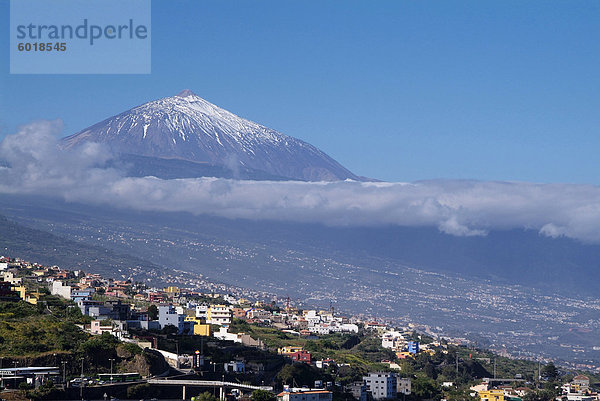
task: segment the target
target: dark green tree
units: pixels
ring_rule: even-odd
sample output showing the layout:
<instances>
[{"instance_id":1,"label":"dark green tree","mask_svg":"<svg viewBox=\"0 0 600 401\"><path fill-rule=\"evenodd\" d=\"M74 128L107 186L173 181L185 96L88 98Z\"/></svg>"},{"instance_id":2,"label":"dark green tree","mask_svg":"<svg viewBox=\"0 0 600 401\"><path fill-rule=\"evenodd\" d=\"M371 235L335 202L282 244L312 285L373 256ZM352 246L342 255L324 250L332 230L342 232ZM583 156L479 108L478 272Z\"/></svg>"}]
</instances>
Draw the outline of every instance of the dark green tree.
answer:
<instances>
[{"instance_id":1,"label":"dark green tree","mask_svg":"<svg viewBox=\"0 0 600 401\"><path fill-rule=\"evenodd\" d=\"M544 367L541 371L541 375L549 381L554 381L558 378L559 374L558 370L552 362L551 361L548 365L544 366Z\"/></svg>"},{"instance_id":2,"label":"dark green tree","mask_svg":"<svg viewBox=\"0 0 600 401\"><path fill-rule=\"evenodd\" d=\"M217 400L215 396L209 392L205 392L200 394L196 397L196 401L215 401Z\"/></svg>"},{"instance_id":3,"label":"dark green tree","mask_svg":"<svg viewBox=\"0 0 600 401\"><path fill-rule=\"evenodd\" d=\"M143 383L131 386L127 388L127 398L134 399L146 398L152 395L152 391L149 383Z\"/></svg>"},{"instance_id":4,"label":"dark green tree","mask_svg":"<svg viewBox=\"0 0 600 401\"><path fill-rule=\"evenodd\" d=\"M428 377L416 377L412 382L412 392L413 398L417 400L432 399L438 399L440 395L440 391L434 380Z\"/></svg>"},{"instance_id":5,"label":"dark green tree","mask_svg":"<svg viewBox=\"0 0 600 401\"><path fill-rule=\"evenodd\" d=\"M523 398L524 401L553 401L556 397L556 392L552 390L546 389L542 390L537 390L528 392Z\"/></svg>"},{"instance_id":6,"label":"dark green tree","mask_svg":"<svg viewBox=\"0 0 600 401\"><path fill-rule=\"evenodd\" d=\"M169 334L174 335L178 334L178 328L173 325L169 324L170 325L167 325L161 329L161 333L169 335Z\"/></svg>"},{"instance_id":7,"label":"dark green tree","mask_svg":"<svg viewBox=\"0 0 600 401\"><path fill-rule=\"evenodd\" d=\"M435 379L433 380L437 379L438 374L436 369L435 366L431 363L426 363L425 366L424 370L426 375L430 378Z\"/></svg>"},{"instance_id":8,"label":"dark green tree","mask_svg":"<svg viewBox=\"0 0 600 401\"><path fill-rule=\"evenodd\" d=\"M268 391L264 390L256 389L258 390L254 390L251 397L252 401L274 401L276 397L275 396L274 394Z\"/></svg>"},{"instance_id":9,"label":"dark green tree","mask_svg":"<svg viewBox=\"0 0 600 401\"><path fill-rule=\"evenodd\" d=\"M154 304L153 304L148 307L148 319L151 320L157 320L158 318L158 307Z\"/></svg>"},{"instance_id":10,"label":"dark green tree","mask_svg":"<svg viewBox=\"0 0 600 401\"><path fill-rule=\"evenodd\" d=\"M323 379L321 372L316 368L310 365L303 363L296 363L292 365L285 365L277 375L277 378L286 384L300 386L304 385L309 386L314 386L314 381Z\"/></svg>"}]
</instances>

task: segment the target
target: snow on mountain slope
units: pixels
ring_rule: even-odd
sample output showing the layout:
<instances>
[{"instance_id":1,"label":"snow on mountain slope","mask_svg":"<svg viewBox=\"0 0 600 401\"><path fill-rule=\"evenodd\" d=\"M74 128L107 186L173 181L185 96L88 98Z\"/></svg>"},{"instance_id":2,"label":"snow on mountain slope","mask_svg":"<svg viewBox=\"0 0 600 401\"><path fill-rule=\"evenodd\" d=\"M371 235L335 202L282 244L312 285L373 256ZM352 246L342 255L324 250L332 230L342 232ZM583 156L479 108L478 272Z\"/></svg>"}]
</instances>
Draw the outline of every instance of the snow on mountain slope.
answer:
<instances>
[{"instance_id":1,"label":"snow on mountain slope","mask_svg":"<svg viewBox=\"0 0 600 401\"><path fill-rule=\"evenodd\" d=\"M269 174L297 180L320 181L329 181L359 178L321 151L307 143L237 116L199 97L189 90L184 90L178 95L149 102L107 119L63 140L64 148L72 148L84 141L104 143L117 153L172 159L177 159L226 167L234 172L241 168L263 171Z\"/></svg>"}]
</instances>

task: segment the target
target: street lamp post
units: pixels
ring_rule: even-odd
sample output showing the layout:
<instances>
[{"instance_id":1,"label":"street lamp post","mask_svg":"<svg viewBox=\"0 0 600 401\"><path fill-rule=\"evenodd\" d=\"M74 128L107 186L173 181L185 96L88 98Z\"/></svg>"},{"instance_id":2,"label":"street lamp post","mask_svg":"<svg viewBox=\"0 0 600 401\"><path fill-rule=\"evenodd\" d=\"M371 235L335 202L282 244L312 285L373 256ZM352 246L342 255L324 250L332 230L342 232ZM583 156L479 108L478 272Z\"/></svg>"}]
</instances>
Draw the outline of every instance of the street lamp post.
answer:
<instances>
[{"instance_id":1,"label":"street lamp post","mask_svg":"<svg viewBox=\"0 0 600 401\"><path fill-rule=\"evenodd\" d=\"M83 394L84 378L83 380L84 374L84 357L80 358L81 362L81 373L80 392L80 397L83 401Z\"/></svg>"},{"instance_id":2,"label":"street lamp post","mask_svg":"<svg viewBox=\"0 0 600 401\"><path fill-rule=\"evenodd\" d=\"M225 395L226 391L225 386L225 374L223 374L222 377L222 381L220 391L219 400L221 401L225 399Z\"/></svg>"},{"instance_id":3,"label":"street lamp post","mask_svg":"<svg viewBox=\"0 0 600 401\"><path fill-rule=\"evenodd\" d=\"M18 361L14 360L13 363L15 370L13 373L14 375L14 387L16 390L17 384L17 370L16 370L18 363Z\"/></svg>"},{"instance_id":4,"label":"street lamp post","mask_svg":"<svg viewBox=\"0 0 600 401\"><path fill-rule=\"evenodd\" d=\"M113 358L108 359L110 360L111 367L110 368L110 382L112 385L113 381L113 362L116 360Z\"/></svg>"},{"instance_id":5,"label":"street lamp post","mask_svg":"<svg viewBox=\"0 0 600 401\"><path fill-rule=\"evenodd\" d=\"M61 361L61 363L63 367L63 384L65 387L66 389L66 367L67 361Z\"/></svg>"}]
</instances>

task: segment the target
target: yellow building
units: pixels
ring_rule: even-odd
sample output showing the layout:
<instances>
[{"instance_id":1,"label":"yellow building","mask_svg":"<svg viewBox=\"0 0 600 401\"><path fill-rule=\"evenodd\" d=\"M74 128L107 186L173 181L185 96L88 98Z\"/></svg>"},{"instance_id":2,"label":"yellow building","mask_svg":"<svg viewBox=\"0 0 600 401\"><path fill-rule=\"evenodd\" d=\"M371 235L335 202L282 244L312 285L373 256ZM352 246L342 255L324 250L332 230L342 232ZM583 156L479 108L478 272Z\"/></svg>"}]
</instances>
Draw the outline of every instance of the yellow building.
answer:
<instances>
[{"instance_id":1,"label":"yellow building","mask_svg":"<svg viewBox=\"0 0 600 401\"><path fill-rule=\"evenodd\" d=\"M236 302L240 305L251 305L251 301L247 299L243 298L241 298Z\"/></svg>"},{"instance_id":2,"label":"yellow building","mask_svg":"<svg viewBox=\"0 0 600 401\"><path fill-rule=\"evenodd\" d=\"M403 352L396 352L396 355L398 359L414 358L414 354L410 354L412 353L405 351L401 351Z\"/></svg>"},{"instance_id":3,"label":"yellow building","mask_svg":"<svg viewBox=\"0 0 600 401\"><path fill-rule=\"evenodd\" d=\"M288 355L299 351L303 351L303 347L299 346L285 346L281 348L278 348L278 354L283 355Z\"/></svg>"},{"instance_id":4,"label":"yellow building","mask_svg":"<svg viewBox=\"0 0 600 401\"><path fill-rule=\"evenodd\" d=\"M20 298L23 300L25 300L26 289L25 286L14 286L13 285L12 290L18 293Z\"/></svg>"},{"instance_id":5,"label":"yellow building","mask_svg":"<svg viewBox=\"0 0 600 401\"><path fill-rule=\"evenodd\" d=\"M31 304L36 305L37 305L39 298L39 293L35 292L37 293L26 294L26 296L25 301Z\"/></svg>"},{"instance_id":6,"label":"yellow building","mask_svg":"<svg viewBox=\"0 0 600 401\"><path fill-rule=\"evenodd\" d=\"M211 325L206 323L205 319L198 318L194 316L186 316L184 321L191 321L195 323L194 326L194 335L207 336L211 336L212 334Z\"/></svg>"},{"instance_id":7,"label":"yellow building","mask_svg":"<svg viewBox=\"0 0 600 401\"><path fill-rule=\"evenodd\" d=\"M31 304L36 305L38 301L39 297L39 293L32 293L28 294L26 288L27 287L20 285L22 286L13 286L12 289L19 294L19 297L23 300Z\"/></svg>"},{"instance_id":8,"label":"yellow building","mask_svg":"<svg viewBox=\"0 0 600 401\"><path fill-rule=\"evenodd\" d=\"M180 288L175 286L171 286L164 288L164 291L171 294L176 294L180 293Z\"/></svg>"},{"instance_id":9,"label":"yellow building","mask_svg":"<svg viewBox=\"0 0 600 401\"><path fill-rule=\"evenodd\" d=\"M194 335L204 336L208 337L212 335L211 325L207 324L200 324L196 323L194 326Z\"/></svg>"},{"instance_id":10,"label":"yellow building","mask_svg":"<svg viewBox=\"0 0 600 401\"><path fill-rule=\"evenodd\" d=\"M481 391L479 392L479 396L481 401L504 401L504 390L496 389L490 389L486 391Z\"/></svg>"}]
</instances>

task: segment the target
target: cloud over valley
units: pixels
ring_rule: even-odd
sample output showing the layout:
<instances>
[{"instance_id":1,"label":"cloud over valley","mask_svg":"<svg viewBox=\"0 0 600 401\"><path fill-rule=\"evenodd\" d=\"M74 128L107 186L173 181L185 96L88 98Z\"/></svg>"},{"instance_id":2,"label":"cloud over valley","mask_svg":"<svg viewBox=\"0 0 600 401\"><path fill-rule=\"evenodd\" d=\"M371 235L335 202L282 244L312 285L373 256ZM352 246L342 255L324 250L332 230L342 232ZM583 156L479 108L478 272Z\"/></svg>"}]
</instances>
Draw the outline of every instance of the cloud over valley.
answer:
<instances>
[{"instance_id":1,"label":"cloud over valley","mask_svg":"<svg viewBox=\"0 0 600 401\"><path fill-rule=\"evenodd\" d=\"M588 242L600 242L600 187L591 185L551 184L441 180L406 183L340 181L334 182L269 181L245 181L217 178L160 179L155 177L127 177L123 171L107 163L111 157L107 149L98 144L87 143L72 151L62 151L58 145L62 124L58 121L39 121L23 127L16 134L7 136L0 144L0 193L54 196L72 202L107 205L145 211L179 211L233 218L262 219L320 223L337 226L433 226L450 235L465 236L484 235L491 230L521 228L537 230L542 235L553 237L564 236Z\"/></svg>"}]
</instances>

